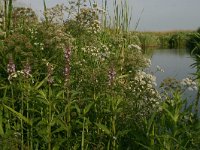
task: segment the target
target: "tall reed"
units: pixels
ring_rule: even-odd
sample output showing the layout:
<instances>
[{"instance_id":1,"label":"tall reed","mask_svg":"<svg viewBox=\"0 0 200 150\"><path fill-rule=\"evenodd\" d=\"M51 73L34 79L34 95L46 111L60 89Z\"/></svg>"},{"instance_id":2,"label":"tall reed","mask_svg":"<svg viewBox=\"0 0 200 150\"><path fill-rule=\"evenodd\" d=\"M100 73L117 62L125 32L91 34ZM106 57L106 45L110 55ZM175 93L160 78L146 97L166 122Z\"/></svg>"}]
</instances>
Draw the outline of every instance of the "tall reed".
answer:
<instances>
[{"instance_id":1,"label":"tall reed","mask_svg":"<svg viewBox=\"0 0 200 150\"><path fill-rule=\"evenodd\" d=\"M13 4L13 0L9 0L8 2L8 0L4 0L4 12L3 10L4 18L4 30L6 33L6 35L8 35L11 29L12 22L12 18Z\"/></svg>"},{"instance_id":2,"label":"tall reed","mask_svg":"<svg viewBox=\"0 0 200 150\"><path fill-rule=\"evenodd\" d=\"M128 0L122 1L124 0L114 0L113 6L114 8L114 17L113 22L114 28L118 29L116 30L121 30L127 32L129 28L131 21L132 16L131 16L130 12L130 8L128 2L129 4Z\"/></svg>"}]
</instances>

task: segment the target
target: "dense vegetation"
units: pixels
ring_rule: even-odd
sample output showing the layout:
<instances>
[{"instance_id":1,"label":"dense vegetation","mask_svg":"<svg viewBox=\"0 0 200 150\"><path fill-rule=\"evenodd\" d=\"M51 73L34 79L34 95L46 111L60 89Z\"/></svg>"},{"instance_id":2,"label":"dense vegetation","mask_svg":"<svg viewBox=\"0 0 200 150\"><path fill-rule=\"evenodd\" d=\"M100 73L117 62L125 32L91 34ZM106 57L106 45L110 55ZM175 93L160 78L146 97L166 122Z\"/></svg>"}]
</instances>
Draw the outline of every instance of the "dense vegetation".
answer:
<instances>
[{"instance_id":1,"label":"dense vegetation","mask_svg":"<svg viewBox=\"0 0 200 150\"><path fill-rule=\"evenodd\" d=\"M186 46L192 53L196 54L200 54L200 43L199 45L200 41L200 28L197 30L197 32L192 33L194 34L190 34L186 44Z\"/></svg>"},{"instance_id":2,"label":"dense vegetation","mask_svg":"<svg viewBox=\"0 0 200 150\"><path fill-rule=\"evenodd\" d=\"M143 33L127 32L127 24L122 26L117 20L114 28L105 27L105 22L100 22L101 16L104 16L104 11L95 4L85 7L86 3L82 1L72 3L67 7L59 5L47 10L44 0L44 19L40 22L33 11L28 8L12 8L12 0L4 2L4 12L1 29L0 52L0 148L4 150L47 150L54 150L63 149L63 150L110 149L199 149L200 145L200 127L198 113L198 102L199 97L190 105L187 104L187 100L183 99L181 95L186 89L197 90L199 83L189 78L184 79L181 81L170 80L163 82L160 92L157 91L156 84L156 79L154 75L147 71L151 61L143 55L142 44L147 37ZM64 17L64 12L70 15L66 21ZM126 20L127 16L122 14L122 20ZM159 67L157 71L163 71ZM173 36L174 40L178 36ZM126 4L122 6L125 8Z\"/></svg>"},{"instance_id":3,"label":"dense vegetation","mask_svg":"<svg viewBox=\"0 0 200 150\"><path fill-rule=\"evenodd\" d=\"M139 38L140 39L142 48L145 49L159 48L163 49L167 48L172 49L181 49L186 48L187 45L191 45L189 44L190 36L194 34L196 32L192 31L169 31L167 32L134 32Z\"/></svg>"}]
</instances>

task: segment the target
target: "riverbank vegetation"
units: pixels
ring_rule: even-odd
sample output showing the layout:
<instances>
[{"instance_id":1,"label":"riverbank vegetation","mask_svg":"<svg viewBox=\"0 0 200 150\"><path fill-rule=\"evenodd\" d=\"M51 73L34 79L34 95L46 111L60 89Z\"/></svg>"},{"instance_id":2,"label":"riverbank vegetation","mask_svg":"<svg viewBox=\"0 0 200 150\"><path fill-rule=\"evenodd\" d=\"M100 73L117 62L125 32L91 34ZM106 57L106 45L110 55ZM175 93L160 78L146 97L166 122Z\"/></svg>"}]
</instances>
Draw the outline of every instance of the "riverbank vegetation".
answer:
<instances>
[{"instance_id":1,"label":"riverbank vegetation","mask_svg":"<svg viewBox=\"0 0 200 150\"><path fill-rule=\"evenodd\" d=\"M116 2L115 7L115 26L109 29L106 22L102 22L102 18L105 14L104 9L99 8L96 4L89 3L89 5L84 1L73 2L68 6L58 5L50 9L48 9L44 0L44 17L39 21L34 12L29 8L12 8L12 0L4 1L2 18L0 48L0 147L4 150L47 150L62 150L113 149L200 149L200 126L198 113L199 103L199 96L192 104L187 104L187 100L181 97L185 89L198 90L199 85L198 80L187 78L181 81L171 80L164 81L159 91L156 82L156 77L148 69L152 62L143 53L148 41L150 45L168 45L166 41L155 34L155 41L150 33L128 32L128 8L126 2L121 9ZM182 37L176 35L174 38L182 41ZM69 15L66 20L64 16L65 12ZM126 22L122 26L121 21ZM159 67L157 71L163 71Z\"/></svg>"},{"instance_id":2,"label":"riverbank vegetation","mask_svg":"<svg viewBox=\"0 0 200 150\"><path fill-rule=\"evenodd\" d=\"M194 34L196 32L194 31L184 30L182 31L172 31L154 32L137 32L133 33L136 34L139 38L141 42L141 45L143 49L148 49L159 48L163 49L167 48L172 49L182 49L186 48L188 41L189 43L190 36Z\"/></svg>"}]
</instances>

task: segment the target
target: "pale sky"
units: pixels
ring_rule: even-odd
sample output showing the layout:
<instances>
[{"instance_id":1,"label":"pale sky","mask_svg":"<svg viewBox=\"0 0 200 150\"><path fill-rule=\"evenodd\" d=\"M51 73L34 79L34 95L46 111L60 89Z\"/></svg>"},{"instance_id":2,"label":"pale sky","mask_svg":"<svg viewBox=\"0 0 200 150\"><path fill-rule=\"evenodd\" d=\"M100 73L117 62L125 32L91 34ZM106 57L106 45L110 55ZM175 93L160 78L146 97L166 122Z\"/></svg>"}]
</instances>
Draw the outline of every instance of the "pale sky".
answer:
<instances>
[{"instance_id":1,"label":"pale sky","mask_svg":"<svg viewBox=\"0 0 200 150\"><path fill-rule=\"evenodd\" d=\"M131 9L132 19L131 26L130 28L134 28L139 17L141 16L141 19L138 28L138 30L147 31L152 31L173 30L179 30L184 29L182 30L194 29L196 30L200 25L200 0L127 0ZM43 0L16 0L21 4L19 5L24 4L27 6L31 6L34 10L38 12L38 11L43 9ZM51 7L57 4L58 3L64 3L66 4L68 0L46 0L47 7ZM113 0L108 0L109 4L108 8L112 13L112 8ZM95 0L99 3L103 0ZM141 13L144 8L143 14L142 12L142 14Z\"/></svg>"}]
</instances>

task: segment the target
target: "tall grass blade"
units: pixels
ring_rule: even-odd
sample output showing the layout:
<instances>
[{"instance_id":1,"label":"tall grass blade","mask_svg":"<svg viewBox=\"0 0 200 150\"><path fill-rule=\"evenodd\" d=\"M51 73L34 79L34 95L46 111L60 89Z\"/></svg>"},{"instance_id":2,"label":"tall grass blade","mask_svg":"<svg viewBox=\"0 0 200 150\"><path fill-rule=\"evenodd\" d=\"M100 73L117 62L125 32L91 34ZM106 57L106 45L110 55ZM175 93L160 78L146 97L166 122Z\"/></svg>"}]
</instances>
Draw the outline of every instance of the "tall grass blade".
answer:
<instances>
[{"instance_id":1,"label":"tall grass blade","mask_svg":"<svg viewBox=\"0 0 200 150\"><path fill-rule=\"evenodd\" d=\"M47 14L47 9L46 2L47 1L43 0L43 3L44 15L46 23L48 23L48 18L46 12Z\"/></svg>"},{"instance_id":2,"label":"tall grass blade","mask_svg":"<svg viewBox=\"0 0 200 150\"><path fill-rule=\"evenodd\" d=\"M143 13L144 12L144 8L143 8L139 17L136 23L135 29L136 31L138 27Z\"/></svg>"},{"instance_id":3,"label":"tall grass blade","mask_svg":"<svg viewBox=\"0 0 200 150\"><path fill-rule=\"evenodd\" d=\"M10 30L12 18L12 14L13 6L12 2L14 1L10 0L9 0L8 11L8 17L7 22L8 20L7 29L8 33Z\"/></svg>"},{"instance_id":4,"label":"tall grass blade","mask_svg":"<svg viewBox=\"0 0 200 150\"><path fill-rule=\"evenodd\" d=\"M27 124L32 125L32 121L28 119L20 113L16 111L10 107L6 105L3 104L3 108L4 107L10 111L14 114L20 119L27 123Z\"/></svg>"}]
</instances>

